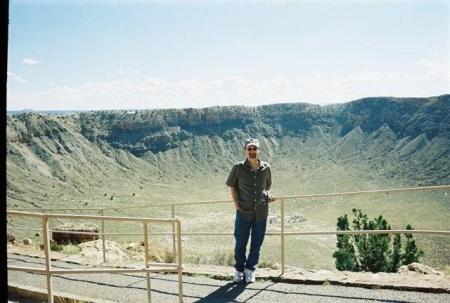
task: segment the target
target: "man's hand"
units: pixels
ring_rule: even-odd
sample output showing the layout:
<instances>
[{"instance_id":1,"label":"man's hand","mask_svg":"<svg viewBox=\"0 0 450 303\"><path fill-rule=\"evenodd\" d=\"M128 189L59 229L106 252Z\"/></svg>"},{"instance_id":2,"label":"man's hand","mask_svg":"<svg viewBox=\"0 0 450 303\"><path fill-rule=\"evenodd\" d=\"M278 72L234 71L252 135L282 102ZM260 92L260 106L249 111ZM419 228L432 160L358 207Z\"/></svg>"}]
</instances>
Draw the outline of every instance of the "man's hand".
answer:
<instances>
[{"instance_id":1,"label":"man's hand","mask_svg":"<svg viewBox=\"0 0 450 303\"><path fill-rule=\"evenodd\" d=\"M268 200L269 203L276 201L276 197L273 195L269 195Z\"/></svg>"},{"instance_id":2,"label":"man's hand","mask_svg":"<svg viewBox=\"0 0 450 303\"><path fill-rule=\"evenodd\" d=\"M239 204L237 200L238 199L238 195L237 191L235 187L231 187L231 194L234 206L236 210L239 210L240 209Z\"/></svg>"}]
</instances>

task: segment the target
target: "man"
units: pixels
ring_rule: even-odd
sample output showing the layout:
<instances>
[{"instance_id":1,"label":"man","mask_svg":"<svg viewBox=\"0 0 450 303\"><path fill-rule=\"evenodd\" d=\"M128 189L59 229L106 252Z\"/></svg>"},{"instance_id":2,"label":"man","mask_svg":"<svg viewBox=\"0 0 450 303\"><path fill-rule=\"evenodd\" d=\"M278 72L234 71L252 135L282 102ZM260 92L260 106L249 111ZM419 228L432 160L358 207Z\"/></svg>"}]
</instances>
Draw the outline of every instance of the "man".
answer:
<instances>
[{"instance_id":1,"label":"man","mask_svg":"<svg viewBox=\"0 0 450 303\"><path fill-rule=\"evenodd\" d=\"M250 138L245 141L244 147L246 159L234 165L227 180L226 184L231 187L231 194L236 211L235 228L235 269L234 282L241 282L245 279L246 283L251 283L255 282L255 278L254 271L259 259L260 249L264 239L268 213L268 203L276 199L268 193L272 184L270 164L259 159L260 151L260 145L258 139ZM250 251L246 259L246 247L251 234Z\"/></svg>"}]
</instances>

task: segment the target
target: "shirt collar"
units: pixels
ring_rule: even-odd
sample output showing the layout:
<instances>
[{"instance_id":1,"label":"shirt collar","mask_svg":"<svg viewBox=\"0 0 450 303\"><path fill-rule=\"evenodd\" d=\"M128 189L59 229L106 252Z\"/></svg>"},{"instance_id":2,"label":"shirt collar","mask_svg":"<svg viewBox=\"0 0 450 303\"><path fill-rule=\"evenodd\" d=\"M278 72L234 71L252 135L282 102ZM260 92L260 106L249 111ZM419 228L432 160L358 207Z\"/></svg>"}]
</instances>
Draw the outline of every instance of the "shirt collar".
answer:
<instances>
[{"instance_id":1,"label":"shirt collar","mask_svg":"<svg viewBox=\"0 0 450 303\"><path fill-rule=\"evenodd\" d=\"M263 165L261 160L259 159L257 160L258 164L257 169L263 168L262 167ZM246 158L244 162L248 167L251 167L248 159Z\"/></svg>"}]
</instances>

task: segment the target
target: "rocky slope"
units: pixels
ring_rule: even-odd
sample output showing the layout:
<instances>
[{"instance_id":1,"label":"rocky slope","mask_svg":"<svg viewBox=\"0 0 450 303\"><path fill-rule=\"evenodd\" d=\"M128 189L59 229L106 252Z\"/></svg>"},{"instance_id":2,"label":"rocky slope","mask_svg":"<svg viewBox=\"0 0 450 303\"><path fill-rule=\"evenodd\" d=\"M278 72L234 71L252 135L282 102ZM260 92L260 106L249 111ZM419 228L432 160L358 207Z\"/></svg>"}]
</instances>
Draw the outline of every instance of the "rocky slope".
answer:
<instances>
[{"instance_id":1,"label":"rocky slope","mask_svg":"<svg viewBox=\"0 0 450 303\"><path fill-rule=\"evenodd\" d=\"M225 181L232 163L243 158L243 141L250 136L259 138L262 143L262 158L270 161L273 169L273 191L277 196L285 195L336 192L415 186L450 184L450 94L438 97L398 99L394 98L367 98L344 104L321 106L301 103L271 105L255 107L214 107L202 109L180 109L125 111L101 111L74 113L67 115L28 113L7 116L7 209L26 208L65 208L118 207L158 203L199 201L230 198ZM361 208L371 217L384 214L393 228L404 228L408 223L419 229L450 230L448 215L450 208L447 193L442 192L386 195L318 200L288 201L286 215L304 219L285 225L288 231L335 229L336 217L350 212L353 207ZM333 268L332 252L335 247L335 237L292 238L287 251L289 262L299 267ZM232 230L232 206L220 205L194 208L179 207L176 214L183 219L183 229L195 232ZM425 263L445 270L449 265L450 242L443 236L424 236L417 241L425 251ZM185 252L196 256L214 254L214 249L229 251L233 239L193 238L184 242ZM168 209L135 208L131 210L108 211L108 214L166 217L171 214ZM267 237L263 257L269 260L279 260L279 239ZM39 227L39 222L15 219L8 226L23 227ZM110 231L135 232L140 229L116 224L105 227ZM270 231L279 231L279 224L269 224ZM280 210L276 205L270 208L274 216Z\"/></svg>"},{"instance_id":2,"label":"rocky slope","mask_svg":"<svg viewBox=\"0 0 450 303\"><path fill-rule=\"evenodd\" d=\"M136 195L143 191L151 197L167 197L167 192L173 191L172 185L190 183L199 178L210 180L225 178L231 164L242 157L242 142L246 137L253 136L262 139L263 157L270 160L275 168L280 168L276 175L284 182L294 177L316 176L329 179L334 188L344 170L348 180L363 177L363 181L378 180L382 183L417 185L450 184L450 95L440 97L399 99L391 98L367 98L348 103L323 107L309 104L281 104L256 107L214 107L202 109L189 109L85 112L68 116L27 113L8 116L8 205L32 206L45 206L46 201L69 197L88 198L94 192L99 200L107 201L121 195ZM156 187L160 193L144 191L149 186ZM280 185L280 190L291 191L288 187ZM130 189L127 193L117 188ZM338 185L349 188L349 184ZM313 182L308 187L315 187Z\"/></svg>"}]
</instances>

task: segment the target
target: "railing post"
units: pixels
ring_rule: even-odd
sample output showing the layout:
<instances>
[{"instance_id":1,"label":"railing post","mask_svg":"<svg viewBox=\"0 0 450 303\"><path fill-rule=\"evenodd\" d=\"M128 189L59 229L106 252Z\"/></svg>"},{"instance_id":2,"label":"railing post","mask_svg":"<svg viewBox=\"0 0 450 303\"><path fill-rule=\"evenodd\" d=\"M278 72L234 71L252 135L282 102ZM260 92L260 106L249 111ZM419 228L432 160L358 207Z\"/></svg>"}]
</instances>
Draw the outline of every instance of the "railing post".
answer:
<instances>
[{"instance_id":1,"label":"railing post","mask_svg":"<svg viewBox=\"0 0 450 303\"><path fill-rule=\"evenodd\" d=\"M105 224L103 219L101 221L101 232L102 242L103 258L103 262L106 263L106 252L105 235ZM104 216L104 210L105 209L101 208L100 213L102 217Z\"/></svg>"},{"instance_id":2,"label":"railing post","mask_svg":"<svg viewBox=\"0 0 450 303\"><path fill-rule=\"evenodd\" d=\"M280 217L281 223L281 275L283 275L285 271L285 236L284 232L285 214L284 199L281 199L280 208L280 213L281 219Z\"/></svg>"},{"instance_id":3,"label":"railing post","mask_svg":"<svg viewBox=\"0 0 450 303\"><path fill-rule=\"evenodd\" d=\"M143 222L144 235L144 239L145 253L144 258L146 271L147 283L147 291L148 303L151 303L151 289L150 274L148 270L149 257L148 248L149 250L148 243L148 224L147 222Z\"/></svg>"},{"instance_id":4,"label":"railing post","mask_svg":"<svg viewBox=\"0 0 450 303\"><path fill-rule=\"evenodd\" d=\"M175 262L177 262L176 245L176 241L175 226L175 222L172 222L172 235L173 253L173 257L175 258ZM173 220L175 217L175 206L173 203L171 206L171 216Z\"/></svg>"},{"instance_id":5,"label":"railing post","mask_svg":"<svg viewBox=\"0 0 450 303\"><path fill-rule=\"evenodd\" d=\"M177 230L177 256L178 274L179 294L179 302L182 303L183 301L183 297L182 278L182 261L181 242L181 224L179 220L177 220L176 223L177 227L176 232Z\"/></svg>"},{"instance_id":6,"label":"railing post","mask_svg":"<svg viewBox=\"0 0 450 303\"><path fill-rule=\"evenodd\" d=\"M46 262L46 273L47 281L48 299L48 303L53 303L52 284L51 266L50 253L50 248L49 233L48 235L49 229L48 218L49 217L45 216L42 219L43 230L44 242L44 250Z\"/></svg>"}]
</instances>

